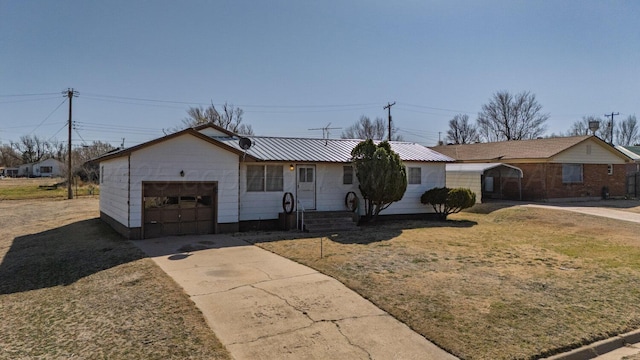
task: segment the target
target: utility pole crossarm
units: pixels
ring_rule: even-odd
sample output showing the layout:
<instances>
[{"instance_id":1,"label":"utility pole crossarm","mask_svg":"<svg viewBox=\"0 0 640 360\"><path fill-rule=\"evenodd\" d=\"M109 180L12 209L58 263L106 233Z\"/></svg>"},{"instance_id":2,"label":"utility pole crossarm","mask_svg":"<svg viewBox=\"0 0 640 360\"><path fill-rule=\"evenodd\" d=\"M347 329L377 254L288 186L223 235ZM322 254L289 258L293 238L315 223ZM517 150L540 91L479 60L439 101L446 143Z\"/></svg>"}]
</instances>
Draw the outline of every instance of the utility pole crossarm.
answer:
<instances>
[{"instance_id":1,"label":"utility pole crossarm","mask_svg":"<svg viewBox=\"0 0 640 360\"><path fill-rule=\"evenodd\" d=\"M391 124L392 122L391 111L391 107L395 105L397 103L395 102L391 103L389 103L385 106L382 108L388 110L388 141L391 141L392 137L392 128Z\"/></svg>"}]
</instances>

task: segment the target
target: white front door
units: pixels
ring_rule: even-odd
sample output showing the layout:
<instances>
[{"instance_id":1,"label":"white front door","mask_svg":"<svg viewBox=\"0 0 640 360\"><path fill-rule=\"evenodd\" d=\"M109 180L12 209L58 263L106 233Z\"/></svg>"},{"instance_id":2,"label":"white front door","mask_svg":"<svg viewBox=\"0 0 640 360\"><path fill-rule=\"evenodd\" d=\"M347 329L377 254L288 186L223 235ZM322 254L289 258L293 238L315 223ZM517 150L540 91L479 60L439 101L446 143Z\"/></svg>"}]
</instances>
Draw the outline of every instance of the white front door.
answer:
<instances>
[{"instance_id":1,"label":"white front door","mask_svg":"<svg viewBox=\"0 0 640 360\"><path fill-rule=\"evenodd\" d=\"M316 206L316 183L315 165L297 165L297 198L304 210L315 210Z\"/></svg>"}]
</instances>

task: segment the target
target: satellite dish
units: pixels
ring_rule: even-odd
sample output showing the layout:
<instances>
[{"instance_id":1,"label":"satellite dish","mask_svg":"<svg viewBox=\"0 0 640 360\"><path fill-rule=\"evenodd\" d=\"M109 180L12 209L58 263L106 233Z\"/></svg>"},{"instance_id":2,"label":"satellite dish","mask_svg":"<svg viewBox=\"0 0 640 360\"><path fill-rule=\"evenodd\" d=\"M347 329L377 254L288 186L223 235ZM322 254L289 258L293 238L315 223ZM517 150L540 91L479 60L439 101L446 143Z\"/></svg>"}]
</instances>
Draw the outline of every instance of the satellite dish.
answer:
<instances>
[{"instance_id":1,"label":"satellite dish","mask_svg":"<svg viewBox=\"0 0 640 360\"><path fill-rule=\"evenodd\" d=\"M242 149L246 151L247 150L252 146L252 142L249 138L243 137L242 136L239 140L239 145Z\"/></svg>"},{"instance_id":2,"label":"satellite dish","mask_svg":"<svg viewBox=\"0 0 640 360\"><path fill-rule=\"evenodd\" d=\"M590 130L594 133L599 129L599 121L589 121L588 125Z\"/></svg>"}]
</instances>

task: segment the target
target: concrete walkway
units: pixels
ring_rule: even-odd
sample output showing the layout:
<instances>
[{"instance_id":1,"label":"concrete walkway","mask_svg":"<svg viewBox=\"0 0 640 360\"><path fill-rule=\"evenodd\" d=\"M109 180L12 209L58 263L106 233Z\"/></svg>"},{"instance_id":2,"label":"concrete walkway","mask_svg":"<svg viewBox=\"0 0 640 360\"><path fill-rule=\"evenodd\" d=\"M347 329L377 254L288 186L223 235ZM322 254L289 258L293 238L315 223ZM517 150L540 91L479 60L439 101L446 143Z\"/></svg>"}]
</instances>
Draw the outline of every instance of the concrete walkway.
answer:
<instances>
[{"instance_id":1,"label":"concrete walkway","mask_svg":"<svg viewBox=\"0 0 640 360\"><path fill-rule=\"evenodd\" d=\"M456 359L336 280L309 268L232 237L220 235L174 237L137 241L133 242L147 254L184 289L204 315L210 326L235 359Z\"/></svg>"},{"instance_id":2,"label":"concrete walkway","mask_svg":"<svg viewBox=\"0 0 640 360\"><path fill-rule=\"evenodd\" d=\"M577 206L536 204L528 204L521 206L529 207L546 208L576 212L591 215L632 222L640 223L640 213L637 213L626 211L603 207Z\"/></svg>"}]
</instances>

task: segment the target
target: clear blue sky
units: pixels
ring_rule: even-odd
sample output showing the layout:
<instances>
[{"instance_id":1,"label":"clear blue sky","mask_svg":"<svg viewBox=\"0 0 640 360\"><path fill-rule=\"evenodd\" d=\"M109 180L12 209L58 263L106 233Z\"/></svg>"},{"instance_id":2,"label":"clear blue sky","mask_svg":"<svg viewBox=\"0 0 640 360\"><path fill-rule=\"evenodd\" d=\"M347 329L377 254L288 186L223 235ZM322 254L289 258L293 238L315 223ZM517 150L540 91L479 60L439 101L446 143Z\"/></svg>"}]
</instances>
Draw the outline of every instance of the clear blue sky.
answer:
<instances>
[{"instance_id":1,"label":"clear blue sky","mask_svg":"<svg viewBox=\"0 0 640 360\"><path fill-rule=\"evenodd\" d=\"M73 100L74 146L100 139L118 146L124 136L127 147L162 135L162 129L179 125L190 105L229 102L245 109L244 122L253 126L256 135L322 137L322 131L307 130L326 126L347 128L362 115L387 118L383 106L395 100L392 116L404 139L434 146L456 112L468 113L473 121L482 105L498 90L533 92L550 116L547 134L563 132L583 116L619 112L617 120L640 112L640 2L636 1L282 1L66 1L0 0L0 141L5 144L27 134L66 141L67 102L54 111L64 100L60 92L72 86L81 95ZM333 130L330 137L339 137L341 130ZM24 94L53 94L33 96L11 96Z\"/></svg>"}]
</instances>

